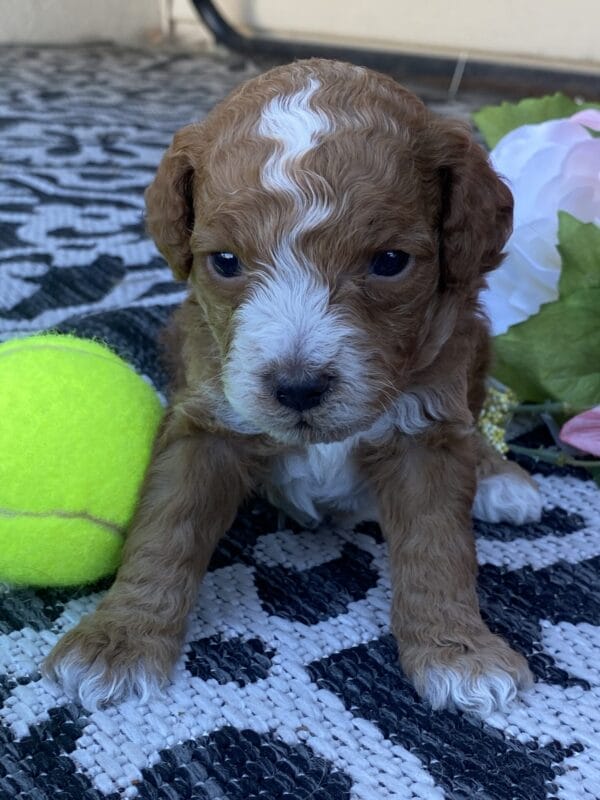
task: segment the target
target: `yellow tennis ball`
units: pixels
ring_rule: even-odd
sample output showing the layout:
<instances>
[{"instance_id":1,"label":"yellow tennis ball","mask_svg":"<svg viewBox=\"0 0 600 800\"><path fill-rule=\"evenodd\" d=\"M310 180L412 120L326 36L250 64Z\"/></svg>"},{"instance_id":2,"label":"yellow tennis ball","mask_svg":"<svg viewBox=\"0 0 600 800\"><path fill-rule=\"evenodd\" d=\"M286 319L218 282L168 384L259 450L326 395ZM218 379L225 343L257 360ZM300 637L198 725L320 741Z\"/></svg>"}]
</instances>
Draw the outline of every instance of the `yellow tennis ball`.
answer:
<instances>
[{"instance_id":1,"label":"yellow tennis ball","mask_svg":"<svg viewBox=\"0 0 600 800\"><path fill-rule=\"evenodd\" d=\"M125 362L102 344L68 335L46 334L6 342L0 345L0 582L41 586L64 586L90 582L116 571L125 532L132 517L162 411L156 392Z\"/></svg>"}]
</instances>

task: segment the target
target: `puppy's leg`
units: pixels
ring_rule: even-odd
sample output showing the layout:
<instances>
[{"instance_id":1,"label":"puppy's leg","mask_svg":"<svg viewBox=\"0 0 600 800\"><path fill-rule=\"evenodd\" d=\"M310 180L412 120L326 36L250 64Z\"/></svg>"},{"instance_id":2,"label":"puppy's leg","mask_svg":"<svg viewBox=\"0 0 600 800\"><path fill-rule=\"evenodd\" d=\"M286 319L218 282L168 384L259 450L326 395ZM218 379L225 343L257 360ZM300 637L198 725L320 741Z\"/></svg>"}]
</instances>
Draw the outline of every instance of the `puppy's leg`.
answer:
<instances>
[{"instance_id":1,"label":"puppy's leg","mask_svg":"<svg viewBox=\"0 0 600 800\"><path fill-rule=\"evenodd\" d=\"M491 523L508 522L519 525L540 520L542 510L542 502L538 487L528 473L516 463L506 460L479 434L474 434L477 457L477 488L472 511L475 518Z\"/></svg>"},{"instance_id":2,"label":"puppy's leg","mask_svg":"<svg viewBox=\"0 0 600 800\"><path fill-rule=\"evenodd\" d=\"M477 455L477 488L472 513L478 519L491 523L508 522L516 524L538 521L541 517L542 505L538 488L528 473L516 464L505 459L493 448L481 433L477 432L473 434L473 442ZM472 341L475 346L471 353L471 360L468 381L468 405L474 419L479 419L486 397L486 383L492 359L491 348L491 341L487 324L481 319L477 319L472 334Z\"/></svg>"},{"instance_id":3,"label":"puppy's leg","mask_svg":"<svg viewBox=\"0 0 600 800\"><path fill-rule=\"evenodd\" d=\"M155 447L153 459L145 480L140 503L124 548L123 560L114 584L93 614L85 618L59 641L44 663L44 673L62 682L67 692L76 697L89 709L134 695L145 697L157 685L165 682L180 651L187 615L196 598L199 580L204 573L216 543L232 523L238 506L249 490L250 478L228 442L198 431L181 436L174 432L176 425L171 419L164 427Z\"/></svg>"},{"instance_id":4,"label":"puppy's leg","mask_svg":"<svg viewBox=\"0 0 600 800\"><path fill-rule=\"evenodd\" d=\"M480 615L476 589L477 564L470 515L475 486L475 456L470 438L448 428L443 434L400 439L367 455L365 460L380 506L380 521L389 545L393 592L392 629L398 641L401 664L418 691L434 708L455 707L485 716L513 699L518 687L529 685L531 676L525 659L511 649L505 641L490 632Z\"/></svg>"}]
</instances>

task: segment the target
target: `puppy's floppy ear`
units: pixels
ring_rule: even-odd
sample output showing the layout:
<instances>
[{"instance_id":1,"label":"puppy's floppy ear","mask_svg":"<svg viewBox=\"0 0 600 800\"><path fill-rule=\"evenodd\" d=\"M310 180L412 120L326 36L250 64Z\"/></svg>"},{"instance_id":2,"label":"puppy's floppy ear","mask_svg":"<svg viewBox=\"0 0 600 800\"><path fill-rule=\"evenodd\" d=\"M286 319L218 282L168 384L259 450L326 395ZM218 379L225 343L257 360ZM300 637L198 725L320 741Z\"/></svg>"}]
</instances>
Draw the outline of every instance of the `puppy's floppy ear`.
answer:
<instances>
[{"instance_id":1,"label":"puppy's floppy ear","mask_svg":"<svg viewBox=\"0 0 600 800\"><path fill-rule=\"evenodd\" d=\"M177 279L184 280L188 277L192 263L192 255L189 241L193 230L194 218L193 198L195 174L199 167L202 138L201 126L193 123L176 133L170 146L161 160L154 180L145 193L147 230L154 240L159 250L167 261Z\"/></svg>"},{"instance_id":2,"label":"puppy's floppy ear","mask_svg":"<svg viewBox=\"0 0 600 800\"><path fill-rule=\"evenodd\" d=\"M486 153L473 139L467 126L455 121L437 119L429 131L434 136L430 139L441 188L440 249L441 288L454 288L476 284L480 275L499 266L503 256L503 248L512 230L513 197L510 191L491 167Z\"/></svg>"}]
</instances>

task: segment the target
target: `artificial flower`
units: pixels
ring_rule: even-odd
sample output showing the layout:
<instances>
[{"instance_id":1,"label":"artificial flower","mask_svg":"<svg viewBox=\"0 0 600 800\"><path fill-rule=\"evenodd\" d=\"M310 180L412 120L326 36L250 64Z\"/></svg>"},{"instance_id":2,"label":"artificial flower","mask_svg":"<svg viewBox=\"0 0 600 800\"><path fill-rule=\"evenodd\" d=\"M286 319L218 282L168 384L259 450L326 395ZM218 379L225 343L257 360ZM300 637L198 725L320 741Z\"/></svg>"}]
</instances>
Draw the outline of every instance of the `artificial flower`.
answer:
<instances>
[{"instance_id":1,"label":"artificial flower","mask_svg":"<svg viewBox=\"0 0 600 800\"><path fill-rule=\"evenodd\" d=\"M560 432L560 439L564 442L579 449L580 450L600 457L600 405L596 407L577 415L564 424Z\"/></svg>"},{"instance_id":2,"label":"artificial flower","mask_svg":"<svg viewBox=\"0 0 600 800\"><path fill-rule=\"evenodd\" d=\"M522 322L538 312L541 306L557 299L561 268L561 257L557 248L558 240L559 211L566 211L582 222L600 223L600 137L600 110L590 108L574 114L568 118L521 126L505 135L493 149L490 157L494 167L510 186L515 200L514 231L507 245L507 257L500 267L489 275L487 289L482 292L481 299L491 320L494 335L503 334L511 326Z\"/></svg>"},{"instance_id":3,"label":"artificial flower","mask_svg":"<svg viewBox=\"0 0 600 800\"><path fill-rule=\"evenodd\" d=\"M502 454L508 452L508 446L506 442L506 428L517 399L512 391L498 383L494 382L488 385L484 404L478 420L478 428L491 445Z\"/></svg>"}]
</instances>

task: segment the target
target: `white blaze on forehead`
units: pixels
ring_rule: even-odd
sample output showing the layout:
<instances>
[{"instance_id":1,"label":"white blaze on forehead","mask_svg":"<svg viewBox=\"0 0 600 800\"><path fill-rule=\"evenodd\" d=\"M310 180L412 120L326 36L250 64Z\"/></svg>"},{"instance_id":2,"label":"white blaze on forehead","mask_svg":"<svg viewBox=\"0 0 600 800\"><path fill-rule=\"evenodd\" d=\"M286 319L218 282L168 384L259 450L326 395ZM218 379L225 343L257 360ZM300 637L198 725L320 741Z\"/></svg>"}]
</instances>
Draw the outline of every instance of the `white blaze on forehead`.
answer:
<instances>
[{"instance_id":1,"label":"white blaze on forehead","mask_svg":"<svg viewBox=\"0 0 600 800\"><path fill-rule=\"evenodd\" d=\"M316 265L312 264L298 247L299 237L327 219L334 209L320 196L322 188L329 188L323 176L299 167L298 161L335 128L333 122L324 111L311 106L312 99L322 84L312 77L306 86L293 94L273 98L264 108L256 129L257 135L274 142L273 150L263 165L261 179L264 189L292 198L295 209L264 256L265 273L234 316L234 334L223 376L225 395L231 407L239 416L273 435L286 437L285 421L278 425L280 408L273 409L272 389L267 379L271 372L276 380L289 369L313 371L333 370L336 374L338 390L343 397L337 401L331 427L353 424L357 416L364 411L358 386L364 370L362 352L364 342L360 331L331 306L329 286Z\"/></svg>"},{"instance_id":2,"label":"white blaze on forehead","mask_svg":"<svg viewBox=\"0 0 600 800\"><path fill-rule=\"evenodd\" d=\"M332 131L332 123L322 110L311 107L310 101L321 85L315 78L311 78L308 86L291 95L274 97L262 111L257 131L261 137L276 140L280 145L269 158L264 166L262 176L264 185L270 188L281 189L290 183L289 170L290 165L315 146L321 136ZM293 183L291 189L298 189Z\"/></svg>"},{"instance_id":3,"label":"white blaze on forehead","mask_svg":"<svg viewBox=\"0 0 600 800\"><path fill-rule=\"evenodd\" d=\"M276 141L278 145L264 164L261 174L261 181L264 187L293 197L300 217L294 224L289 236L294 242L299 234L316 226L326 219L330 212L328 205L317 197L307 188L301 188L294 179L293 168L298 160L317 145L320 138L333 130L332 122L322 110L311 107L311 100L321 85L317 79L311 78L307 86L292 95L274 97L263 109L257 130L259 136Z\"/></svg>"}]
</instances>

